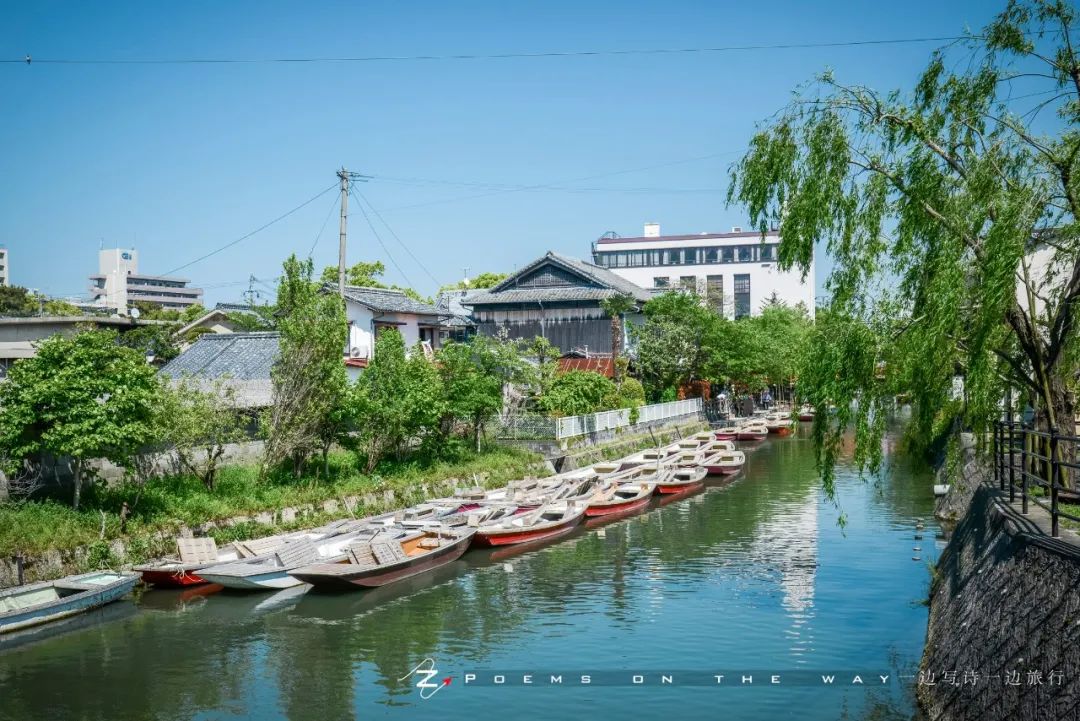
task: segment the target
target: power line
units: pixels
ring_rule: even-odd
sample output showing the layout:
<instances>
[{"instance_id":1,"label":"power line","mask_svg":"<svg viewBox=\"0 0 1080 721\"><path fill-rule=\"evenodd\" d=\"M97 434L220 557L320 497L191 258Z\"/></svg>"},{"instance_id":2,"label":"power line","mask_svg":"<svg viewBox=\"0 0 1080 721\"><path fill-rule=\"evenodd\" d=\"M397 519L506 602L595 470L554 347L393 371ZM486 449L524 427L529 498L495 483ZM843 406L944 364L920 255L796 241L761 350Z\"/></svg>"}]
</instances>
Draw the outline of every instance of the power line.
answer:
<instances>
[{"instance_id":1,"label":"power line","mask_svg":"<svg viewBox=\"0 0 1080 721\"><path fill-rule=\"evenodd\" d=\"M357 201L357 205L375 238L386 254L391 263L401 276L408 287L413 288L413 284L403 270L397 263L393 256L379 234L367 213L363 205L357 196L358 194L351 185L350 192Z\"/></svg>"},{"instance_id":2,"label":"power line","mask_svg":"<svg viewBox=\"0 0 1080 721\"><path fill-rule=\"evenodd\" d=\"M309 250L307 256L310 260L318 243L335 208L338 202L337 198L333 198L328 211L328 212L318 233Z\"/></svg>"},{"instance_id":3,"label":"power line","mask_svg":"<svg viewBox=\"0 0 1080 721\"><path fill-rule=\"evenodd\" d=\"M374 175L369 177L379 180L416 186L435 185L442 185L458 187L468 187L501 191L536 190L545 190L569 192L625 193L672 193L676 194L713 193L724 192L724 188L675 188L653 187L573 187L552 184L539 187L520 184L452 180Z\"/></svg>"},{"instance_id":4,"label":"power line","mask_svg":"<svg viewBox=\"0 0 1080 721\"><path fill-rule=\"evenodd\" d=\"M660 163L644 166L601 173L558 181L520 186L512 189L498 190L466 196L431 201L389 208L388 212L429 206L438 204L458 202L488 197L495 195L548 188L569 183L580 182L656 169L732 155L736 155L745 151L727 151Z\"/></svg>"},{"instance_id":5,"label":"power line","mask_svg":"<svg viewBox=\"0 0 1080 721\"><path fill-rule=\"evenodd\" d=\"M163 274L167 276L198 263L219 253L251 237L295 213L337 187L336 182L306 201L285 213L242 236L214 250Z\"/></svg>"},{"instance_id":6,"label":"power line","mask_svg":"<svg viewBox=\"0 0 1080 721\"><path fill-rule=\"evenodd\" d=\"M372 205L370 201L357 190L355 193L368 207L382 223L398 243L412 259L427 275L437 286L441 285L439 281L421 261L416 257L405 243L400 238L389 224L385 220L379 211Z\"/></svg>"},{"instance_id":7,"label":"power line","mask_svg":"<svg viewBox=\"0 0 1080 721\"><path fill-rule=\"evenodd\" d=\"M22 58L0 60L0 63L13 64L98 65L196 65L219 64L298 64L427 61L494 60L620 56L665 55L681 55L711 53L873 46L946 42L975 39L975 36L938 36L928 37L840 41L742 45L707 47L566 51L554 51L482 54L404 55L337 57L234 58L170 58L156 59L144 58L122 59L87 58L34 58L29 54Z\"/></svg>"}]
</instances>

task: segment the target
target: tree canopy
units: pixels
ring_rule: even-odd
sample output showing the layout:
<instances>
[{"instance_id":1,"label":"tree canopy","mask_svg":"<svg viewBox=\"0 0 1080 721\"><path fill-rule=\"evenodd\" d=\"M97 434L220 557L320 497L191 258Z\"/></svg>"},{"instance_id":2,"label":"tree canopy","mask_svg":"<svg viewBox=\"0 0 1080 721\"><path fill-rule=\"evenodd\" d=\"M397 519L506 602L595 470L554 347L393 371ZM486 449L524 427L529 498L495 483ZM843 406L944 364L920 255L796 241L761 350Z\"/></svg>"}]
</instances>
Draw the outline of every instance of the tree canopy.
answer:
<instances>
[{"instance_id":1,"label":"tree canopy","mask_svg":"<svg viewBox=\"0 0 1080 721\"><path fill-rule=\"evenodd\" d=\"M138 351L118 345L115 331L85 331L70 337L55 335L41 342L34 357L16 361L0 386L0 456L14 460L36 457L43 453L72 457L74 477L73 505L77 508L81 497L84 461L101 457L120 463L154 437L161 389L154 370Z\"/></svg>"},{"instance_id":2,"label":"tree canopy","mask_svg":"<svg viewBox=\"0 0 1080 721\"><path fill-rule=\"evenodd\" d=\"M1068 4L1046 0L1015 0L979 35L935 52L922 75L908 91L884 91L843 83L828 72L806 87L752 139L748 153L734 168L729 200L746 204L756 228L780 227L779 265L808 272L817 243L822 243L836 263L827 283L833 323L816 334L808 372L819 384L815 400L842 409L859 400L854 418L816 414L826 473L847 420L855 424L864 447L872 447L883 431L882 363L893 390L909 391L915 408L912 439L927 443L942 413L959 412L968 425L983 430L997 414L1005 385L1021 388L1038 406L1044 425L1070 422L1074 409L1068 386L1075 380L1077 348L1076 301L1080 294L1080 228L1077 224L1080 99L1080 63L1072 37L1076 17ZM954 374L964 375L967 403L955 411L950 392ZM862 457L873 468L879 456Z\"/></svg>"}]
</instances>

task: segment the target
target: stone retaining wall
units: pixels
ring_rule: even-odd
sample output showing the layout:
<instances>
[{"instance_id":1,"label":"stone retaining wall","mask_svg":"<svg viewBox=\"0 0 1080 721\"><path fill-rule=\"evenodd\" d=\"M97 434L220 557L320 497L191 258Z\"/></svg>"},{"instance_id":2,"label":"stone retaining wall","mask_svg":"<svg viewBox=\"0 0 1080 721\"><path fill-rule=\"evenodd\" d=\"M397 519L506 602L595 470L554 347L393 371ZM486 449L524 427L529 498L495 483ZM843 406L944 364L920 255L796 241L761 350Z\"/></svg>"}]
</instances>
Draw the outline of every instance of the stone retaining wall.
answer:
<instances>
[{"instance_id":1,"label":"stone retaining wall","mask_svg":"<svg viewBox=\"0 0 1080 721\"><path fill-rule=\"evenodd\" d=\"M927 642L922 662L923 681L935 680L918 686L919 702L929 721L1053 721L1080 720L1080 536L1063 529L1061 539L1049 535L1049 514L1032 505L1027 516L993 485L993 469L970 459L954 482L954 493L971 499L939 561L931 595ZM1059 684L1052 683L1051 672L1061 672ZM1032 672L1041 674L1042 684L1036 684ZM947 498L943 508L956 508ZM966 671L969 682L977 674L975 683L964 683ZM1005 682L1019 680L1019 686ZM954 671L955 679L944 674Z\"/></svg>"}]
</instances>

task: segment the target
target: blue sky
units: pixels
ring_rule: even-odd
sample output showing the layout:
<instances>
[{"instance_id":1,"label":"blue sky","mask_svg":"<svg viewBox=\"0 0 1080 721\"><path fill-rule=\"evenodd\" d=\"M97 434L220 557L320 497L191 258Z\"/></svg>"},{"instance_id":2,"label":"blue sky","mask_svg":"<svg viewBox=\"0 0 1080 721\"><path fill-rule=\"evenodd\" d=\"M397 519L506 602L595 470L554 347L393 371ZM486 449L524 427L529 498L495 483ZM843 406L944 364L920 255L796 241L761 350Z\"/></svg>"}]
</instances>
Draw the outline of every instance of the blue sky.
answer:
<instances>
[{"instance_id":1,"label":"blue sky","mask_svg":"<svg viewBox=\"0 0 1080 721\"><path fill-rule=\"evenodd\" d=\"M138 247L142 272L165 273L247 233L330 187L340 166L375 176L359 189L402 242L373 217L385 251L360 215L351 213L349 260L383 260L388 279L430 293L441 283L486 270L510 271L549 249L588 258L590 242L607 230L635 236L645 221L658 221L666 233L716 231L747 223L743 209L723 203L728 167L743 151L755 125L783 106L796 86L829 66L841 79L882 88L909 87L935 44L922 44L719 53L487 60L211 65L1 65L0 241L11 250L12 282L61 296L84 293L99 247ZM680 48L947 36L984 25L1004 2L562 2L341 2L29 3L0 0L0 57L101 59L324 57ZM178 273L207 288L207 301L238 300L251 275L272 281L289 252L306 255L313 244L318 265L337 263L337 217L332 192L257 235ZM496 192L486 185L556 187Z\"/></svg>"}]
</instances>

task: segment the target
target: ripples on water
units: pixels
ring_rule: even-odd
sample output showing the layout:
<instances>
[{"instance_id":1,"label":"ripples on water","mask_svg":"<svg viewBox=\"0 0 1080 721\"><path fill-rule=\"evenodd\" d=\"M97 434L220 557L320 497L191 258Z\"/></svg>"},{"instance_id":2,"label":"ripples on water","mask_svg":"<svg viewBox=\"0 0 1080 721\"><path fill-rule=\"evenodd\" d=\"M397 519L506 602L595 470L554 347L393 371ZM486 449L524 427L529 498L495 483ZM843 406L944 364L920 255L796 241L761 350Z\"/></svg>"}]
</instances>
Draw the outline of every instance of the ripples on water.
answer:
<instances>
[{"instance_id":1,"label":"ripples on water","mask_svg":"<svg viewBox=\"0 0 1080 721\"><path fill-rule=\"evenodd\" d=\"M846 466L837 470L837 496L848 525L836 525L840 510L821 493L809 441L797 438L767 441L749 454L747 469L734 482L528 552L474 552L428 576L370 592L332 596L292 589L279 594L235 595L155 591L144 594L137 607L118 603L71 628L0 653L0 718L213 719L333 719L435 715L449 721L507 714L525 718L704 718L769 719L794 714L801 719L911 718L911 698L896 682L884 691L831 688L597 687L463 688L460 675L466 670L579 672L615 670L656 674L686 669L829 670L908 671L917 664L925 634L928 566L938 550L931 536L932 480L896 461L877 483L862 481ZM420 701L411 680L397 680L426 656L455 681L428 701ZM929 526L923 541L913 541L918 520Z\"/></svg>"}]
</instances>

